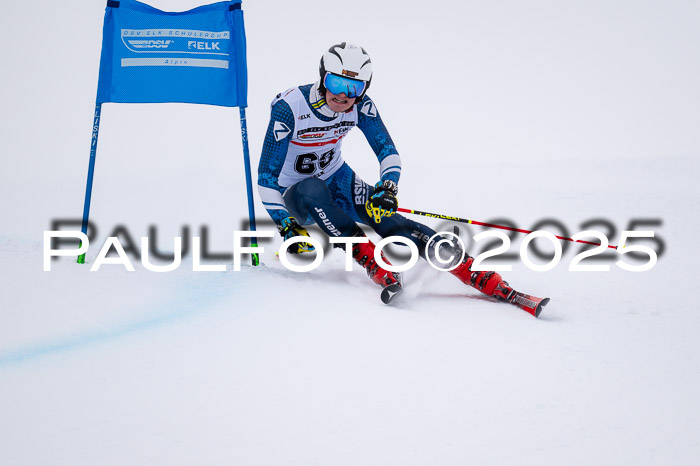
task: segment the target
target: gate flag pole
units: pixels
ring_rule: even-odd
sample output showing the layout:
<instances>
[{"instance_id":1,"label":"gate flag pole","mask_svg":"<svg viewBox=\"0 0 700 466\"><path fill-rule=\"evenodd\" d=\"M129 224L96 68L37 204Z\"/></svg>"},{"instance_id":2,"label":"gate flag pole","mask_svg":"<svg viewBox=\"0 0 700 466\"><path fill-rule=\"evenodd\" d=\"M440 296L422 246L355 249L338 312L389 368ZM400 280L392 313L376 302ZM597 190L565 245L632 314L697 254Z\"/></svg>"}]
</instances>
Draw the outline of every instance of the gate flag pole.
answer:
<instances>
[{"instance_id":1,"label":"gate flag pole","mask_svg":"<svg viewBox=\"0 0 700 466\"><path fill-rule=\"evenodd\" d=\"M101 103L96 103L93 126L89 163L85 195L81 229L82 233L87 234L90 205L96 156L101 112ZM78 256L77 262L81 264L85 263L85 253Z\"/></svg>"},{"instance_id":2,"label":"gate flag pole","mask_svg":"<svg viewBox=\"0 0 700 466\"><path fill-rule=\"evenodd\" d=\"M241 106L239 109L244 161L249 213L250 227L250 231L252 232L256 231L255 216L253 200L253 196L251 170L249 153L245 107ZM259 265L259 255L256 253L252 253L252 264L255 266ZM251 237L251 247L257 247L257 237Z\"/></svg>"}]
</instances>

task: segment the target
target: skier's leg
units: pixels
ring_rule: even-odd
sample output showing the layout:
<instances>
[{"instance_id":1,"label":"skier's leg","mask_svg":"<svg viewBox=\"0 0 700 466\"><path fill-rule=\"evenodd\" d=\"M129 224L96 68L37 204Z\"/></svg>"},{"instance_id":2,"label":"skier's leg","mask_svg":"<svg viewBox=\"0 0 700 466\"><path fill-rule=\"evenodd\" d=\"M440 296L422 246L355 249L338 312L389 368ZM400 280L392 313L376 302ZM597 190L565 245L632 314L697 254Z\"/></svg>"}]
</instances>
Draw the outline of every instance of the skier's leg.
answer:
<instances>
[{"instance_id":1,"label":"skier's leg","mask_svg":"<svg viewBox=\"0 0 700 466\"><path fill-rule=\"evenodd\" d=\"M351 236L356 226L356 222L341 208L334 202L328 187L324 181L317 178L306 178L287 189L283 197L291 216L308 225L309 218L316 222L322 230L330 236Z\"/></svg>"},{"instance_id":2,"label":"skier's leg","mask_svg":"<svg viewBox=\"0 0 700 466\"><path fill-rule=\"evenodd\" d=\"M437 234L434 230L420 223L404 217L398 214L388 217L384 217L378 225L370 220L368 223L380 236L385 237L397 235L411 239L418 247L419 252L424 259L429 258L434 265L438 257L443 258L453 258L451 264L446 265L446 268L451 268L459 261L458 265L449 272L465 284L473 287L487 295L505 299L512 290L497 272L489 271L472 272L471 267L474 260L465 250L462 259L462 250L450 241L440 241L444 239L450 239ZM428 241L431 237L433 241Z\"/></svg>"},{"instance_id":3,"label":"skier's leg","mask_svg":"<svg viewBox=\"0 0 700 466\"><path fill-rule=\"evenodd\" d=\"M353 177L352 184L354 187L354 195L352 201L352 208L358 222L369 226L378 234L383 238L391 236L402 236L412 241L417 247L421 257L425 258L428 253L433 260L434 247L430 247L427 243L431 236L435 238L434 244L443 238L436 235L436 231L426 225L405 217L399 214L395 214L389 217L383 217L380 223L376 223L369 215L365 207L365 203L370 196L374 193L374 188L363 181L354 173L352 173ZM445 254L441 254L441 257L448 257L449 250ZM444 241L441 246L445 244Z\"/></svg>"},{"instance_id":4,"label":"skier's leg","mask_svg":"<svg viewBox=\"0 0 700 466\"><path fill-rule=\"evenodd\" d=\"M490 271L472 272L471 267L474 259L465 252L462 261L462 250L452 245L451 241L439 241L445 238L440 236L431 228L423 224L407 218L399 214L383 218L380 223L374 222L367 213L364 204L374 191L373 187L366 184L355 175L353 185L357 187L354 191L361 194L354 199L356 213L359 217L360 222L369 226L382 237L401 236L409 239L415 243L418 248L420 254L424 259L429 258L434 264L438 253L441 258L453 257L454 262L445 267L449 268L458 265L449 272L465 284L473 287L489 296L494 296L501 299L506 299L512 290L498 273ZM434 239L429 242L430 237Z\"/></svg>"},{"instance_id":5,"label":"skier's leg","mask_svg":"<svg viewBox=\"0 0 700 466\"><path fill-rule=\"evenodd\" d=\"M349 213L338 205L326 182L316 178L308 178L288 188L284 195L285 203L292 217L305 220L312 219L330 236L335 237L366 236ZM400 274L389 272L378 265L374 258L374 244L369 241L364 243L354 243L352 249L352 257L365 269L372 280L385 288L392 287L390 298L400 290L401 283ZM388 262L382 255L383 259Z\"/></svg>"},{"instance_id":6,"label":"skier's leg","mask_svg":"<svg viewBox=\"0 0 700 466\"><path fill-rule=\"evenodd\" d=\"M352 256L358 264L365 268L369 277L376 283L386 288L392 286L392 294L389 298L399 291L402 286L401 274L396 272L389 272L377 263L374 256L376 247L370 239L365 242L352 243ZM357 225L355 230L351 236L356 237L367 237L362 229ZM390 265L392 265L381 251L381 257L384 262ZM345 250L345 244L338 244L335 246Z\"/></svg>"},{"instance_id":7,"label":"skier's leg","mask_svg":"<svg viewBox=\"0 0 700 466\"><path fill-rule=\"evenodd\" d=\"M433 236L437 233L427 226L397 214L390 217L383 217L380 223L375 223L366 212L365 203L375 190L364 182L346 164L326 181L333 200L354 222L366 224L371 227L382 237L398 235L413 240L423 258L429 258L435 263L437 254L442 258L454 257L454 261L446 267L457 266L449 272L466 284L488 295L516 304L537 317L543 303L547 304L548 299L544 300L526 295L526 301L516 302L519 296L498 273L486 271L478 272L470 270L474 259L465 253L441 236ZM381 280L389 273L383 270L377 274L372 274L376 264L373 260L374 244L369 247L359 246L353 248L353 257L366 268L372 279L384 286ZM362 230L356 225L353 235L364 236ZM391 286L385 286L383 297L385 292L391 291ZM427 242L430 237L434 237L434 241Z\"/></svg>"}]
</instances>

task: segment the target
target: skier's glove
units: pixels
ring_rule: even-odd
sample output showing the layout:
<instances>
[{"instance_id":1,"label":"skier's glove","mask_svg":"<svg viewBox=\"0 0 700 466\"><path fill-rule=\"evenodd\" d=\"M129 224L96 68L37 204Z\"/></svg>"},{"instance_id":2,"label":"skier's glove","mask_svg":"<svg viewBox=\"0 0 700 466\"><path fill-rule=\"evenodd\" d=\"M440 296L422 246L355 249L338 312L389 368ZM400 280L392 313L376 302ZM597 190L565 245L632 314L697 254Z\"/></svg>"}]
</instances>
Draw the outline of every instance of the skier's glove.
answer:
<instances>
[{"instance_id":1,"label":"skier's glove","mask_svg":"<svg viewBox=\"0 0 700 466\"><path fill-rule=\"evenodd\" d=\"M277 226L280 235L286 240L298 236L304 236L309 237L307 230L297 222L296 218L292 217L285 217ZM315 249L312 244L305 242L297 242L288 247L287 252L289 253L296 254L314 251Z\"/></svg>"},{"instance_id":2,"label":"skier's glove","mask_svg":"<svg viewBox=\"0 0 700 466\"><path fill-rule=\"evenodd\" d=\"M398 202L396 196L398 189L396 183L390 180L377 182L373 195L366 201L365 207L368 214L376 223L380 223L383 217L393 216L397 212L398 206Z\"/></svg>"}]
</instances>

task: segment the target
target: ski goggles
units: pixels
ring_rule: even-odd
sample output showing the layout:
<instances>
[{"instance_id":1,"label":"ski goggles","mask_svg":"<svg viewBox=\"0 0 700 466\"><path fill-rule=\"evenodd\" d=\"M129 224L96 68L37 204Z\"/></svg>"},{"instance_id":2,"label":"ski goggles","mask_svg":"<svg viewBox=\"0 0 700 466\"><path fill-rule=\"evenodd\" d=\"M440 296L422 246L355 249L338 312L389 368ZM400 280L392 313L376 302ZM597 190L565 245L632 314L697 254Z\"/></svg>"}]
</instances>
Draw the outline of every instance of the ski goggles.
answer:
<instances>
[{"instance_id":1,"label":"ski goggles","mask_svg":"<svg viewBox=\"0 0 700 466\"><path fill-rule=\"evenodd\" d=\"M324 84L325 88L333 94L339 95L337 94L345 93L348 98L355 98L362 95L366 87L366 82L341 76L328 72L325 77Z\"/></svg>"}]
</instances>

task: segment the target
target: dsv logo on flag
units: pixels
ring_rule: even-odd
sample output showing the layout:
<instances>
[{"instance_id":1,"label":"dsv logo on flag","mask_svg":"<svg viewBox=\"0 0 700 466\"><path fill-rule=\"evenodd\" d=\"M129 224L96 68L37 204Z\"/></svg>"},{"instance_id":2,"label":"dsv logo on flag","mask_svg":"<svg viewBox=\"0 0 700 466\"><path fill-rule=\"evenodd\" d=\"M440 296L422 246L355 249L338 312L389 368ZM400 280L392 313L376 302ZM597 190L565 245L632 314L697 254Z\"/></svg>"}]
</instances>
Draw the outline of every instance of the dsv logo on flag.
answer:
<instances>
[{"instance_id":1,"label":"dsv logo on flag","mask_svg":"<svg viewBox=\"0 0 700 466\"><path fill-rule=\"evenodd\" d=\"M128 40L129 44L136 49L152 49L157 48L159 49L168 48L173 41L174 40Z\"/></svg>"}]
</instances>

